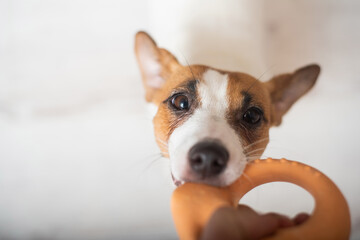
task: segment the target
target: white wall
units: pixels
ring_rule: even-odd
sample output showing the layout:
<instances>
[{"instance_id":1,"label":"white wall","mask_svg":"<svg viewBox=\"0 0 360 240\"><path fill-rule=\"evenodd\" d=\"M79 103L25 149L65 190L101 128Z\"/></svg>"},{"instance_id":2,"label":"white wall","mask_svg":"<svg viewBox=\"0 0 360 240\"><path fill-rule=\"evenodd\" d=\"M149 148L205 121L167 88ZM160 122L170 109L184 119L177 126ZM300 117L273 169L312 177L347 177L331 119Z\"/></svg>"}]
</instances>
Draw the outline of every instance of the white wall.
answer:
<instances>
[{"instance_id":1,"label":"white wall","mask_svg":"<svg viewBox=\"0 0 360 240\"><path fill-rule=\"evenodd\" d=\"M147 1L79 1L24 1L20 0L12 1L2 0L0 4L1 14L1 60L0 98L2 103L1 108L17 107L22 105L42 107L58 105L69 105L91 101L96 101L95 97L106 98L119 96L118 91L124 88L124 82L130 85L130 77L137 76L137 69L133 55L133 36L138 29L147 28L148 12ZM129 87L123 94L133 90Z\"/></svg>"},{"instance_id":2,"label":"white wall","mask_svg":"<svg viewBox=\"0 0 360 240\"><path fill-rule=\"evenodd\" d=\"M139 1L85 1L81 0L47 1L1 0L0 5L0 238L31 239L176 239L169 209L170 196L173 188L170 179L167 160L158 158L158 151L153 141L151 120L146 111L141 83L133 54L133 36L136 31L142 29L149 30L160 45L172 50L184 64L185 58L191 63L202 63L229 69L247 71L259 77L264 71L263 81L273 74L291 70L311 62L318 62L322 67L322 73L316 88L290 110L281 127L271 130L271 142L264 156L283 157L304 162L319 168L336 182L349 201L353 222L353 240L360 237L360 181L357 137L360 133L358 104L360 100L359 90L360 34L357 29L360 25L359 4L356 0L338 1L285 0L265 1L192 1L172 2L164 0ZM301 210L311 210L313 200L301 190L286 184L272 184L251 193L243 200L261 211L274 210L292 215Z\"/></svg>"}]
</instances>

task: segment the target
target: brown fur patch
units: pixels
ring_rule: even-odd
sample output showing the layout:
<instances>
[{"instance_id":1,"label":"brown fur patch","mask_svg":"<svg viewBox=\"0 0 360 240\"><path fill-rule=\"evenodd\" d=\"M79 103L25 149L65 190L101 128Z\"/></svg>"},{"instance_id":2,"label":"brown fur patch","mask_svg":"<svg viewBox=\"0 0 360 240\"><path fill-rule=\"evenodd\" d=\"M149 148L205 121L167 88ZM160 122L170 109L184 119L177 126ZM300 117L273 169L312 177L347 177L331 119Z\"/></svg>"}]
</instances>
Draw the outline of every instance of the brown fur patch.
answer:
<instances>
[{"instance_id":1,"label":"brown fur patch","mask_svg":"<svg viewBox=\"0 0 360 240\"><path fill-rule=\"evenodd\" d=\"M199 104L199 99L193 99L191 108L189 112L180 117L174 113L165 101L167 99L172 95L172 93L178 89L183 89L184 83L188 81L195 80L202 81L202 74L206 71L207 67L199 65L194 65L190 66L184 66L180 68L171 75L169 77L163 87L162 91L158 91L153 97L153 101L158 107L158 111L157 115L153 119L155 134L159 146L162 146L161 151L167 153L167 146L158 142L167 142L170 136L174 129L175 129L188 119L188 118Z\"/></svg>"},{"instance_id":2,"label":"brown fur patch","mask_svg":"<svg viewBox=\"0 0 360 240\"><path fill-rule=\"evenodd\" d=\"M243 144L245 154L250 158L259 156L263 153L264 149L268 142L268 133L270 126L269 122L271 117L271 104L270 97L263 84L263 83L248 75L243 73L229 73L228 91L229 103L229 107L227 113L227 118L229 123L239 136L240 140ZM252 126L243 121L243 116L250 107L256 107L262 110L263 114L262 119L258 125Z\"/></svg>"}]
</instances>

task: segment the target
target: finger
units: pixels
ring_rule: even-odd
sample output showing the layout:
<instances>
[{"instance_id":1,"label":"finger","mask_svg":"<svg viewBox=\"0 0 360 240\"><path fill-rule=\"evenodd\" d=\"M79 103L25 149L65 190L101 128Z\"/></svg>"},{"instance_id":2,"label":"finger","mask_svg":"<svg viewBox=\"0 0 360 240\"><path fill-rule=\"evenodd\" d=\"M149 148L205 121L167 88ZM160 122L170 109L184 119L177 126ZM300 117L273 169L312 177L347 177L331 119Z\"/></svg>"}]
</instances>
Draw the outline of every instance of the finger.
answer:
<instances>
[{"instance_id":1,"label":"finger","mask_svg":"<svg viewBox=\"0 0 360 240\"><path fill-rule=\"evenodd\" d=\"M280 219L276 216L271 214L267 214L265 215L260 216L256 219L257 220L252 222L251 226L248 226L247 229L246 234L247 238L245 239L261 239L261 238L273 235L279 227L280 225Z\"/></svg>"},{"instance_id":2,"label":"finger","mask_svg":"<svg viewBox=\"0 0 360 240\"><path fill-rule=\"evenodd\" d=\"M239 204L237 208L238 212L241 212L242 215L247 215L245 216L249 217L259 216L259 214L254 210L248 206L240 204Z\"/></svg>"},{"instance_id":3,"label":"finger","mask_svg":"<svg viewBox=\"0 0 360 240\"><path fill-rule=\"evenodd\" d=\"M300 213L296 215L293 219L293 221L295 225L299 225L303 223L309 219L310 217L310 215L306 213Z\"/></svg>"},{"instance_id":4,"label":"finger","mask_svg":"<svg viewBox=\"0 0 360 240\"><path fill-rule=\"evenodd\" d=\"M272 216L272 217L277 219L279 225L277 225L281 228L284 228L291 227L295 225L293 221L288 217L287 216L275 213L267 213L266 215L265 213L265 217L267 215L268 216Z\"/></svg>"},{"instance_id":5,"label":"finger","mask_svg":"<svg viewBox=\"0 0 360 240\"><path fill-rule=\"evenodd\" d=\"M215 211L215 212L211 217L204 229L200 239L203 240L211 240L224 239L228 240L245 239L243 233L243 228L242 223L238 221L239 216L237 215L240 213L233 208L229 207L222 207Z\"/></svg>"}]
</instances>

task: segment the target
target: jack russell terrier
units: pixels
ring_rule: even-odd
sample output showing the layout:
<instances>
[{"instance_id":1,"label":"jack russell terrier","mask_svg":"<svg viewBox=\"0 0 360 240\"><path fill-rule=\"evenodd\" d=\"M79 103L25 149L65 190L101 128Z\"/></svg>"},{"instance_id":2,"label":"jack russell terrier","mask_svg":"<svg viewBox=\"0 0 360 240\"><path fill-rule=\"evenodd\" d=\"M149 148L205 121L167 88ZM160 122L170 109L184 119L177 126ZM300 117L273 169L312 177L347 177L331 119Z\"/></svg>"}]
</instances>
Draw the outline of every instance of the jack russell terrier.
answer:
<instances>
[{"instance_id":1,"label":"jack russell terrier","mask_svg":"<svg viewBox=\"0 0 360 240\"><path fill-rule=\"evenodd\" d=\"M137 32L135 39L135 52L141 72L146 95L146 101L155 105L158 110L153 120L156 141L164 157L170 159L171 171L174 183L178 186L185 182L198 182L216 186L227 186L237 179L242 173L247 163L260 157L269 141L269 128L280 124L283 116L296 101L313 87L320 72L320 67L315 64L309 65L299 69L292 73L278 75L266 82L261 82L257 79L245 73L225 71L202 65L193 65L183 66L178 61L169 51L158 47L154 40L145 32Z\"/></svg>"}]
</instances>

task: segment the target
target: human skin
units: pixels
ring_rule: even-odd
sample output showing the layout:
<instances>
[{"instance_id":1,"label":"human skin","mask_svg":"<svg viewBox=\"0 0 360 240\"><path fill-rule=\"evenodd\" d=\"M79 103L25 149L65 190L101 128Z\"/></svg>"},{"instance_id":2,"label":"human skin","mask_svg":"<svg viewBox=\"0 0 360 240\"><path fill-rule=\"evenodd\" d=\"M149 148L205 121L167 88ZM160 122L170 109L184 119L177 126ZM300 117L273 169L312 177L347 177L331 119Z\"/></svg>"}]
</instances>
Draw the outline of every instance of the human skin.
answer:
<instances>
[{"instance_id":1,"label":"human skin","mask_svg":"<svg viewBox=\"0 0 360 240\"><path fill-rule=\"evenodd\" d=\"M235 212L232 207L224 207L220 208L213 214L205 228L201 237L201 240L213 240L217 239L236 240L256 240L273 235L278 229L290 227L301 224L309 218L309 215L305 213L300 213L291 219L286 216L274 213L260 214L249 207L244 205L239 205Z\"/></svg>"}]
</instances>

